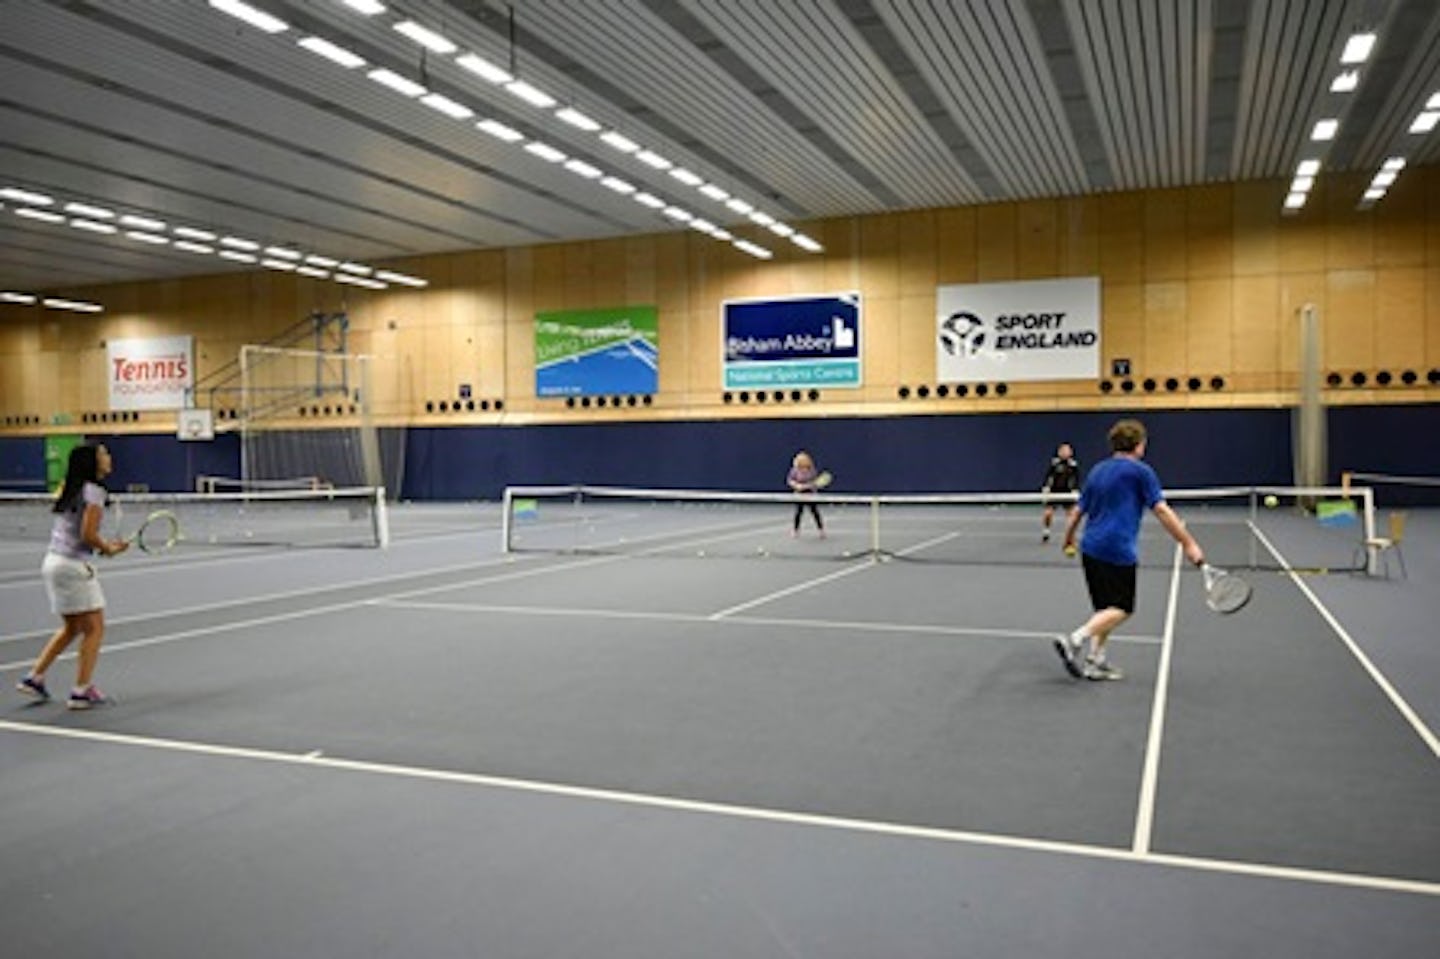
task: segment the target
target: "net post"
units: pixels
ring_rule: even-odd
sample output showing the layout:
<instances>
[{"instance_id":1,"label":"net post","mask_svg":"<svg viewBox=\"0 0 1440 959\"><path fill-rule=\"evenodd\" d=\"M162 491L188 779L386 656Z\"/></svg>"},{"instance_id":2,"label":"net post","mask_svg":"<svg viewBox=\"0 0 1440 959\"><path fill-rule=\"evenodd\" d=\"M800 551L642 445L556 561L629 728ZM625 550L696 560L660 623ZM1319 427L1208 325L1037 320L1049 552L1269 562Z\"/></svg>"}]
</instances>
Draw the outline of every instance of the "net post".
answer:
<instances>
[{"instance_id":1,"label":"net post","mask_svg":"<svg viewBox=\"0 0 1440 959\"><path fill-rule=\"evenodd\" d=\"M880 497L872 497L870 504L870 523L871 555L873 560L878 560L881 555L880 524Z\"/></svg>"},{"instance_id":2,"label":"net post","mask_svg":"<svg viewBox=\"0 0 1440 959\"><path fill-rule=\"evenodd\" d=\"M391 543L385 487L377 486L374 490L373 512L377 545L382 549L388 548Z\"/></svg>"},{"instance_id":3,"label":"net post","mask_svg":"<svg viewBox=\"0 0 1440 959\"><path fill-rule=\"evenodd\" d=\"M1259 493L1257 488L1251 487L1248 494L1249 499L1250 527L1250 536L1248 537L1249 569L1253 570L1259 567L1257 535L1259 518L1258 512L1259 500Z\"/></svg>"},{"instance_id":4,"label":"net post","mask_svg":"<svg viewBox=\"0 0 1440 959\"><path fill-rule=\"evenodd\" d=\"M512 487L506 486L502 494L502 520L501 524L502 554L513 553L511 532L513 491Z\"/></svg>"},{"instance_id":5,"label":"net post","mask_svg":"<svg viewBox=\"0 0 1440 959\"><path fill-rule=\"evenodd\" d=\"M1366 558L1366 573L1373 576L1379 573L1379 548L1375 545L1376 529L1375 507L1373 489L1368 487L1360 487L1358 491L1362 500L1363 524Z\"/></svg>"}]
</instances>

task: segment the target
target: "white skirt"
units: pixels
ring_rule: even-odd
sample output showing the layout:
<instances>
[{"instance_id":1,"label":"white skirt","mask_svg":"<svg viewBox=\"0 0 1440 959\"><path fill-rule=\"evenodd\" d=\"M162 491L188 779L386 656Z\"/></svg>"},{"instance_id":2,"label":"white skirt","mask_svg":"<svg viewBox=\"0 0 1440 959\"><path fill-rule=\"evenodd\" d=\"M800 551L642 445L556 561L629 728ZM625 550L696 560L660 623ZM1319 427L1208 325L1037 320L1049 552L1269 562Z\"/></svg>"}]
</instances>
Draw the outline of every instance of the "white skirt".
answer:
<instances>
[{"instance_id":1,"label":"white skirt","mask_svg":"<svg viewBox=\"0 0 1440 959\"><path fill-rule=\"evenodd\" d=\"M42 565L42 573L53 611L60 616L102 610L106 604L95 568L88 562L62 556L48 551Z\"/></svg>"}]
</instances>

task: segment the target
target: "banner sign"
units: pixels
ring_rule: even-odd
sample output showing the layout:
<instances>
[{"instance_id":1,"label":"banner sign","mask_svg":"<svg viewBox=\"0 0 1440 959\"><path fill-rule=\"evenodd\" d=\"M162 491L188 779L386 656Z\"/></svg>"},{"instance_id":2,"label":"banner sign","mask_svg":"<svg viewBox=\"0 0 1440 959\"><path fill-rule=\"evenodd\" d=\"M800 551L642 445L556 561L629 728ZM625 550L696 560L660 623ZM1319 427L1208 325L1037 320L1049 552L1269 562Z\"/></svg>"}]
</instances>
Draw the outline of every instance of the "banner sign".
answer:
<instances>
[{"instance_id":1,"label":"banner sign","mask_svg":"<svg viewBox=\"0 0 1440 959\"><path fill-rule=\"evenodd\" d=\"M107 342L107 370L110 410L128 410L184 409L188 404L188 398L193 385L193 340L190 335L142 339L112 339Z\"/></svg>"},{"instance_id":2,"label":"banner sign","mask_svg":"<svg viewBox=\"0 0 1440 959\"><path fill-rule=\"evenodd\" d=\"M1022 282L951 285L937 287L937 382L959 382L1095 379L1100 372L1100 282L1098 276Z\"/></svg>"},{"instance_id":3,"label":"banner sign","mask_svg":"<svg viewBox=\"0 0 1440 959\"><path fill-rule=\"evenodd\" d=\"M862 385L861 352L861 298L859 292L845 294L774 299L725 301L722 305L722 360L724 389L791 387L856 388Z\"/></svg>"},{"instance_id":4,"label":"banner sign","mask_svg":"<svg viewBox=\"0 0 1440 959\"><path fill-rule=\"evenodd\" d=\"M658 312L655 306L570 311L552 311L535 314L536 396L543 397L630 394L650 395L658 392Z\"/></svg>"}]
</instances>

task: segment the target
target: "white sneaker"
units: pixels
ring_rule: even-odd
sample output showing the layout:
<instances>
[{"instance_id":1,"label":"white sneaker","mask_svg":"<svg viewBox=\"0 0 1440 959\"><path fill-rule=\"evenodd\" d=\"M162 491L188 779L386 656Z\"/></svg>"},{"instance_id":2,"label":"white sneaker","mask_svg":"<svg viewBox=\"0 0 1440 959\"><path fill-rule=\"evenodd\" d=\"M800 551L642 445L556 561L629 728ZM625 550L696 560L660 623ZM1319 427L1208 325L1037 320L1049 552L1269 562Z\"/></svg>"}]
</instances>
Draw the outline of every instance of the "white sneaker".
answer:
<instances>
[{"instance_id":1,"label":"white sneaker","mask_svg":"<svg viewBox=\"0 0 1440 959\"><path fill-rule=\"evenodd\" d=\"M1083 638L1077 641L1072 634L1068 636L1064 634L1060 634L1055 637L1053 644L1067 671L1073 678L1083 678L1084 674L1080 652L1083 647Z\"/></svg>"},{"instance_id":2,"label":"white sneaker","mask_svg":"<svg viewBox=\"0 0 1440 959\"><path fill-rule=\"evenodd\" d=\"M1099 681L1108 680L1120 680L1124 678L1124 672L1104 659L1098 660L1089 659L1085 662L1084 671L1084 677L1089 680Z\"/></svg>"}]
</instances>

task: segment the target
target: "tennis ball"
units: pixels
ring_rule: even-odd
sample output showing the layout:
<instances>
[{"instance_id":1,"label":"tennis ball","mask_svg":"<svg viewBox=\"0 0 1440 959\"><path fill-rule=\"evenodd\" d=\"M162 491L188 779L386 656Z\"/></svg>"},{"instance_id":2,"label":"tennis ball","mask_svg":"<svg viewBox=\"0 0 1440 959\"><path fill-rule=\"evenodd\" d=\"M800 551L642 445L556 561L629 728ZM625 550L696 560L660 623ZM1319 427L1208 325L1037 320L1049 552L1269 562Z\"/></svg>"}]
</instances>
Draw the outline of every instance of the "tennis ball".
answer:
<instances>
[{"instance_id":1,"label":"tennis ball","mask_svg":"<svg viewBox=\"0 0 1440 959\"><path fill-rule=\"evenodd\" d=\"M1277 507L1279 504L1279 500L1277 496L1273 494L1265 495L1263 502L1265 507L1272 509Z\"/></svg>"}]
</instances>

